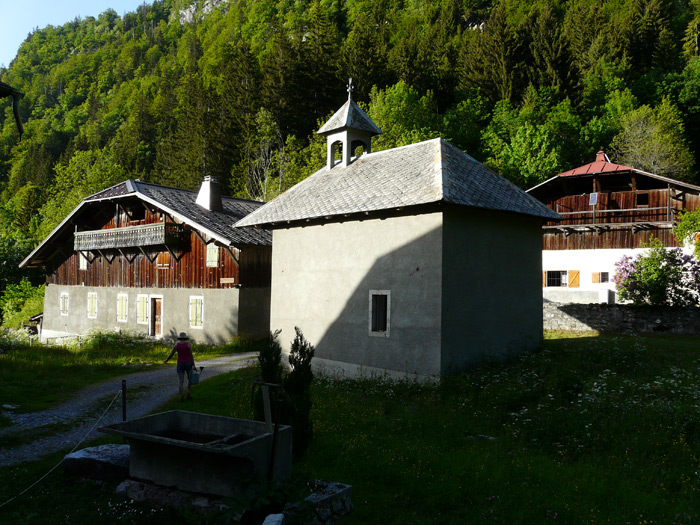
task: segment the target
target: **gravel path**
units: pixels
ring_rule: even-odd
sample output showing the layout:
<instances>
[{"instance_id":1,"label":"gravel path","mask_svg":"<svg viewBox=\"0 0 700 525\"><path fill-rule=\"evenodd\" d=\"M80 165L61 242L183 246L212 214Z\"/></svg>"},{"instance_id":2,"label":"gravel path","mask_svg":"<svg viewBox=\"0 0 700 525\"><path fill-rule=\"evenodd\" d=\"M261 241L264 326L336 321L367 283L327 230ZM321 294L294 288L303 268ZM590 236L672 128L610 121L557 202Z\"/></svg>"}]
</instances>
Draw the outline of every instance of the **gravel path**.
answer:
<instances>
[{"instance_id":1,"label":"gravel path","mask_svg":"<svg viewBox=\"0 0 700 525\"><path fill-rule=\"evenodd\" d=\"M75 446L91 428L120 391L122 378L127 380L127 419L143 416L153 411L177 394L177 378L174 365L168 368L132 373L84 388L71 399L53 408L38 412L16 414L8 410L3 410L2 415L11 419L13 424L0 430L0 436L8 436L34 429L38 432L46 425L65 424L69 427L52 431L51 435L41 437L31 442L18 447L0 450L0 466L9 466L38 459L62 449L69 449ZM257 353L244 353L197 362L197 366L205 366L200 382L216 375L246 367L257 357ZM122 417L121 399L117 399L98 426L120 422ZM86 439L91 439L103 434L94 429Z\"/></svg>"}]
</instances>

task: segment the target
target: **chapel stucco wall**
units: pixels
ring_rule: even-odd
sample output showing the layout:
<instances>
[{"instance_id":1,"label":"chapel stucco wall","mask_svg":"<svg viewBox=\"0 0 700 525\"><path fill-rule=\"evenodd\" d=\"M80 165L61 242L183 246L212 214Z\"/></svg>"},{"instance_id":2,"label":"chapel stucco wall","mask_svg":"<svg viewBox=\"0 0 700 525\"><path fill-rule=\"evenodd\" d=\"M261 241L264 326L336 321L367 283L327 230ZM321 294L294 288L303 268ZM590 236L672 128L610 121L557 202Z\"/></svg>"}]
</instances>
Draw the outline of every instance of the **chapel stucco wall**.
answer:
<instances>
[{"instance_id":1,"label":"chapel stucco wall","mask_svg":"<svg viewBox=\"0 0 700 525\"><path fill-rule=\"evenodd\" d=\"M537 348L543 340L542 318L541 255L541 221L537 218L522 215L472 208L452 207L445 210L444 229L442 326L443 348L441 373L445 375L458 372L485 359L500 358Z\"/></svg>"},{"instance_id":2,"label":"chapel stucco wall","mask_svg":"<svg viewBox=\"0 0 700 525\"><path fill-rule=\"evenodd\" d=\"M442 252L442 213L432 213L423 215L341 222L273 230L272 285L270 330L282 329L280 341L286 354L294 335L294 327L299 326L309 341L316 346L315 366L328 372L353 376L382 374L430 377L440 373ZM369 322L370 290L390 290L390 327L388 337L370 333Z\"/></svg>"},{"instance_id":3,"label":"chapel stucco wall","mask_svg":"<svg viewBox=\"0 0 700 525\"><path fill-rule=\"evenodd\" d=\"M45 292L42 340L54 337L77 335L85 335L91 331L125 331L149 336L150 320L147 324L137 323L137 295L162 298L162 337L175 337L180 331L186 331L195 342L217 344L228 341L240 333L253 337L260 337L267 333L269 314L269 288L249 289L244 293L253 303L246 306L244 316L240 310L241 289L206 289L184 288L174 289L152 288L118 288L48 285ZM191 327L189 319L189 300L191 296L203 297L203 319L202 328ZM128 294L128 313L126 322L117 321L117 298L119 294ZM87 317L87 299L89 291L97 293L97 315L94 320ZM61 292L69 294L68 315L61 315L58 310Z\"/></svg>"}]
</instances>

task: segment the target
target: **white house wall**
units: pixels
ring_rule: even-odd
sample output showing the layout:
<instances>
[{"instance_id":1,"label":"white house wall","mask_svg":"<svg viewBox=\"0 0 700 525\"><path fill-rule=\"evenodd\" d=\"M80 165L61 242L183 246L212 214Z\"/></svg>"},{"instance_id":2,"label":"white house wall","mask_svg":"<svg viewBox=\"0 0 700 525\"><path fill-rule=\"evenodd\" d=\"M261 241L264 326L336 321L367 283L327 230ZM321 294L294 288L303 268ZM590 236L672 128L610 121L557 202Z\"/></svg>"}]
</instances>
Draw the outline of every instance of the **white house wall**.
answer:
<instances>
[{"instance_id":1,"label":"white house wall","mask_svg":"<svg viewBox=\"0 0 700 525\"><path fill-rule=\"evenodd\" d=\"M287 355L296 325L301 328L309 341L316 346L315 366L327 372L352 376L378 374L430 377L440 374L442 251L442 216L439 212L423 215L326 224L273 230L272 287L270 323L271 330L282 329L280 340ZM390 292L390 314L388 336L369 332L370 290Z\"/></svg>"},{"instance_id":2,"label":"white house wall","mask_svg":"<svg viewBox=\"0 0 700 525\"><path fill-rule=\"evenodd\" d=\"M592 303L615 302L616 298L615 286L613 279L616 273L615 263L625 255L634 257L649 250L641 248L633 249L599 249L577 250L544 250L542 254L542 272L555 271L579 271L579 286L574 288L566 286L556 287L543 287L543 298L548 301L562 303ZM593 283L594 274L607 271L610 281L606 283ZM691 253L689 249L684 249L687 253Z\"/></svg>"},{"instance_id":3,"label":"white house wall","mask_svg":"<svg viewBox=\"0 0 700 525\"><path fill-rule=\"evenodd\" d=\"M168 288L120 288L47 285L44 302L44 318L41 337L43 341L53 338L87 334L91 331L121 331L150 336L150 299L162 298L162 336L173 337L182 331L186 331L195 342L217 344L229 341L238 334L259 337L267 333L269 318L268 302L270 288L228 289ZM202 328L190 326L190 297L201 297L203 302ZM137 323L137 298L140 294L149 296L149 318L146 324ZM126 323L117 320L117 299L119 294L128 294ZM94 320L87 317L87 299L90 292L97 294L97 315ZM60 296L67 293L69 298L67 315L62 315L59 311Z\"/></svg>"}]
</instances>

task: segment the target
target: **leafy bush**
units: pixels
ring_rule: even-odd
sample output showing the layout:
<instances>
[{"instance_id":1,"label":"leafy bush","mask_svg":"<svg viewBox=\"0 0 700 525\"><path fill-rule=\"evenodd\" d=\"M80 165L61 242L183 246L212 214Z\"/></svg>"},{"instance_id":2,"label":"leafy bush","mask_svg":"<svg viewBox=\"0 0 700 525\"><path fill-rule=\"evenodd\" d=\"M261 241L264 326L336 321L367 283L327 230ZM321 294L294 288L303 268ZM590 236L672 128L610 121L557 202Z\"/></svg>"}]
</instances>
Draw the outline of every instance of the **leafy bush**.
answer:
<instances>
[{"instance_id":1,"label":"leafy bush","mask_svg":"<svg viewBox=\"0 0 700 525\"><path fill-rule=\"evenodd\" d=\"M315 352L315 347L308 342L299 328L295 327L296 336L291 345L289 360L291 371L284 379L284 390L290 399L291 407L291 420L293 427L293 452L296 457L300 457L308 447L313 437L313 424L310 417L311 407L310 387L313 380L313 373L311 367L311 361Z\"/></svg>"},{"instance_id":2,"label":"leafy bush","mask_svg":"<svg viewBox=\"0 0 700 525\"><path fill-rule=\"evenodd\" d=\"M30 317L39 313L43 310L44 284L36 287L32 286L28 279L25 277L17 284L8 284L0 296L0 310L2 314L3 325L7 327L18 328L22 322L27 321Z\"/></svg>"},{"instance_id":3,"label":"leafy bush","mask_svg":"<svg viewBox=\"0 0 700 525\"><path fill-rule=\"evenodd\" d=\"M97 330L90 331L86 337L81 339L81 347L85 350L113 348L126 349L137 348L143 346L154 346L159 343L151 339L147 335L126 331L106 331Z\"/></svg>"},{"instance_id":4,"label":"leafy bush","mask_svg":"<svg viewBox=\"0 0 700 525\"><path fill-rule=\"evenodd\" d=\"M691 256L685 254L678 248L666 249L659 239L652 239L646 246L650 250L635 257L625 256L616 263L616 274L614 280L621 299L628 300L637 305L696 306L700 301L700 262Z\"/></svg>"},{"instance_id":5,"label":"leafy bush","mask_svg":"<svg viewBox=\"0 0 700 525\"><path fill-rule=\"evenodd\" d=\"M260 347L258 358L261 374L260 380L265 383L282 385L283 369L281 358L282 351L278 336L281 330L277 330L274 332L270 332L265 344ZM253 407L256 420L264 421L265 417L263 397L261 389L255 391L253 402ZM272 391L271 399L274 399L273 395L280 395L279 401L283 408L289 406L288 396L283 392L278 392ZM289 419L286 415L286 411L279 416L283 422L288 423Z\"/></svg>"},{"instance_id":6,"label":"leafy bush","mask_svg":"<svg viewBox=\"0 0 700 525\"><path fill-rule=\"evenodd\" d=\"M10 329L0 331L0 354L3 354L11 350L16 348L30 346L31 342L31 336L27 329Z\"/></svg>"},{"instance_id":7,"label":"leafy bush","mask_svg":"<svg viewBox=\"0 0 700 525\"><path fill-rule=\"evenodd\" d=\"M281 384L282 372L281 356L282 350L278 338L281 329L274 332L270 332L266 345L262 346L259 353L258 360L261 370L261 378L263 382Z\"/></svg>"},{"instance_id":8,"label":"leafy bush","mask_svg":"<svg viewBox=\"0 0 700 525\"><path fill-rule=\"evenodd\" d=\"M695 243L694 235L700 231L700 209L692 212L686 211L679 215L677 224L673 229L674 234L679 244L684 245L690 244L694 245L694 255L696 259L700 259L700 243Z\"/></svg>"},{"instance_id":9,"label":"leafy bush","mask_svg":"<svg viewBox=\"0 0 700 525\"><path fill-rule=\"evenodd\" d=\"M313 425L310 417L311 407L310 387L313 380L313 373L311 367L311 361L316 350L305 338L299 328L295 326L296 336L292 343L289 358L290 370L285 376L281 363L281 347L278 340L279 330L270 333L267 344L262 348L258 359L261 369L261 380L266 383L281 384L283 389L277 394L281 403L281 412L279 416L282 423L292 425L293 430L293 452L296 457L301 457L308 447L313 436ZM264 421L264 409L262 397L262 393L258 390L252 400L255 418L260 421Z\"/></svg>"}]
</instances>

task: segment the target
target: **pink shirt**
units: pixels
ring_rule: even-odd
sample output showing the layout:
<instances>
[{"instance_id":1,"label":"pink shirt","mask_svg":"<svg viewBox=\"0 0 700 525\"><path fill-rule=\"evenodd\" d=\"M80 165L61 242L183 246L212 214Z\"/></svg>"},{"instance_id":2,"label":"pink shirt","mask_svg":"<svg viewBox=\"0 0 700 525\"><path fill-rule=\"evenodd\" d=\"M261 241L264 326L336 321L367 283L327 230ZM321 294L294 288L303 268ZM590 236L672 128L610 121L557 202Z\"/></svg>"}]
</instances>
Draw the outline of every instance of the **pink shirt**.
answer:
<instances>
[{"instance_id":1,"label":"pink shirt","mask_svg":"<svg viewBox=\"0 0 700 525\"><path fill-rule=\"evenodd\" d=\"M178 342L175 347L178 355L177 363L182 363L193 362L193 357L191 351L191 346L189 342Z\"/></svg>"}]
</instances>

